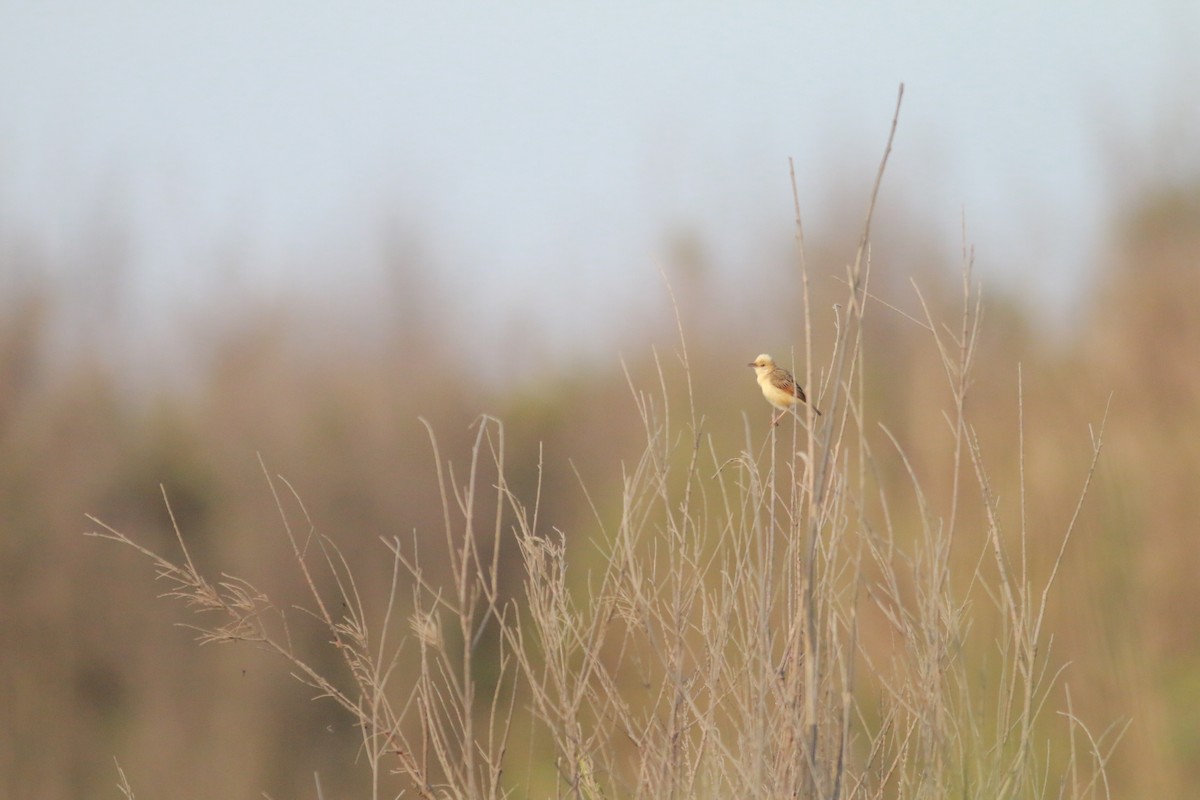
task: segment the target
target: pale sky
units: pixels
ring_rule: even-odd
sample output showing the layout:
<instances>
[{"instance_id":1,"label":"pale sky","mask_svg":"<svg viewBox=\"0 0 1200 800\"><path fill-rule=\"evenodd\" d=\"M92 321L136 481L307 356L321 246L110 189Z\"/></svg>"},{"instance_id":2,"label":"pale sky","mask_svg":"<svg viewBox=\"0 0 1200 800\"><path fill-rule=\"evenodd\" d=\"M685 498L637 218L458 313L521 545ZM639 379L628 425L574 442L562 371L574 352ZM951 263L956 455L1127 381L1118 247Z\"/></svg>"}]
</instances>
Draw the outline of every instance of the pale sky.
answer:
<instances>
[{"instance_id":1,"label":"pale sky","mask_svg":"<svg viewBox=\"0 0 1200 800\"><path fill-rule=\"evenodd\" d=\"M55 257L78 259L89 232L109 221L127 227L132 282L145 306L164 310L229 287L266 294L300 288L342 297L375 290L383 228L395 224L462 294L459 313L487 337L521 315L555 337L604 336L624 300L661 287L658 270L672 232L698 232L728 282L751 260L792 235L787 158L795 158L807 230L832 223L834 199L862 202L881 153L900 81L907 85L900 130L886 186L956 251L964 212L983 278L1021 288L1054 313L1102 256L1104 227L1121 180L1151 174L1196 177L1200 156L1196 87L1200 85L1200 2L820 3L576 3L16 2L0 0L0 232L37 235Z\"/></svg>"}]
</instances>

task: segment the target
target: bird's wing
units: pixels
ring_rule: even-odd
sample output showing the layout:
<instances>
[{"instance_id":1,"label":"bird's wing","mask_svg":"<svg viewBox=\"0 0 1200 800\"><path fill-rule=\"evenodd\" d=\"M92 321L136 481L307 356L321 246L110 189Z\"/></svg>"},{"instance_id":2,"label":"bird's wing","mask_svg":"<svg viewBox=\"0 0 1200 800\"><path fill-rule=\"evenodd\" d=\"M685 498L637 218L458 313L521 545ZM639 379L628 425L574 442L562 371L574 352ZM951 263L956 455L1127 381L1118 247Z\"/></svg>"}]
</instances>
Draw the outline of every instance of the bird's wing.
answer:
<instances>
[{"instance_id":1,"label":"bird's wing","mask_svg":"<svg viewBox=\"0 0 1200 800\"><path fill-rule=\"evenodd\" d=\"M771 373L770 378L773 385L800 399L802 401L807 402L806 396L803 390L795 381L793 377L787 370L781 368L777 368Z\"/></svg>"}]
</instances>

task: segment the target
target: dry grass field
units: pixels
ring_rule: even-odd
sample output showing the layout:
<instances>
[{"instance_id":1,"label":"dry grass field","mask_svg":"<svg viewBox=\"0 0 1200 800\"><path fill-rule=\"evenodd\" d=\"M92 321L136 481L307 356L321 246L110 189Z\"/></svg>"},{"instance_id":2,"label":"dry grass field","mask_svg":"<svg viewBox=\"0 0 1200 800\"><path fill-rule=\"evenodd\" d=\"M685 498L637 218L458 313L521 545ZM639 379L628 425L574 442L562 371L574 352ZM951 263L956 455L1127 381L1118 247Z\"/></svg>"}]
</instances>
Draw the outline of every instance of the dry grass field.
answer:
<instances>
[{"instance_id":1,"label":"dry grass field","mask_svg":"<svg viewBox=\"0 0 1200 800\"><path fill-rule=\"evenodd\" d=\"M974 280L969 246L956 263L927 263L920 241L870 233L876 204L843 236L808 242L752 277L778 287L753 319L681 264L670 265L655 318L630 322L609 359L520 371L522 380L458 391L438 364L470 364L471 355L424 317L353 337L300 300L291 309L246 307L231 325L198 324L187 380L155 382L105 358L99 343L65 346L55 340L56 293L36 286L0 301L0 693L0 795L7 797L560 797L1051 798L1180 797L1200 778L1200 624L1195 537L1200 520L1200 315L1195 314L1200 189L1148 193L1112 231L1111 263L1099 265L1077 326L1052 331L1018 301L992 296ZM825 414L784 420L776 429L746 363L765 348L793 370ZM8 246L8 261L33 257Z\"/></svg>"}]
</instances>

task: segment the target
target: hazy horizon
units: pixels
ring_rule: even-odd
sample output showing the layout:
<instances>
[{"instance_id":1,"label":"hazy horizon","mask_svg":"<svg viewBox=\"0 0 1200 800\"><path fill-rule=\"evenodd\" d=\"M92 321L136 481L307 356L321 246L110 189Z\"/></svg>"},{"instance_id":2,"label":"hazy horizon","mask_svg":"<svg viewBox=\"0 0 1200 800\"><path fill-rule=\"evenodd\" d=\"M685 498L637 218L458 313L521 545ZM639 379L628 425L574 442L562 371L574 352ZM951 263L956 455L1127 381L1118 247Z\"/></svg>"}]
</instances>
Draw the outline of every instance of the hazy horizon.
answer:
<instances>
[{"instance_id":1,"label":"hazy horizon","mask_svg":"<svg viewBox=\"0 0 1200 800\"><path fill-rule=\"evenodd\" d=\"M950 259L959 251L963 219L984 280L1021 293L1052 314L1065 313L1103 255L1105 225L1141 181L1196 174L1196 111L1184 103L1200 72L1191 44L1200 34L1200 5L1167 2L1108 7L1021 4L994 11L877 4L862 7L589 4L564 7L536 2L499 7L468 3L432 6L371 3L319 10L266 3L248 7L148 7L132 4L0 8L0 224L43 249L50 264L89 264L92 239L111 236L135 326L153 326L221 296L304 294L333 305L380 293L388 248L415 252L427 278L455 297L450 313L466 337L493 341L517 324L562 347L607 337L617 316L661 289L660 271L676 238L692 238L703 248L716 284L737 295L748 265L770 257L793 236L788 158L795 159L806 229L814 237L830 234L860 202L879 160L899 83L907 85L904 108L879 220L928 226ZM55 277L64 290L103 295L110 275Z\"/></svg>"}]
</instances>

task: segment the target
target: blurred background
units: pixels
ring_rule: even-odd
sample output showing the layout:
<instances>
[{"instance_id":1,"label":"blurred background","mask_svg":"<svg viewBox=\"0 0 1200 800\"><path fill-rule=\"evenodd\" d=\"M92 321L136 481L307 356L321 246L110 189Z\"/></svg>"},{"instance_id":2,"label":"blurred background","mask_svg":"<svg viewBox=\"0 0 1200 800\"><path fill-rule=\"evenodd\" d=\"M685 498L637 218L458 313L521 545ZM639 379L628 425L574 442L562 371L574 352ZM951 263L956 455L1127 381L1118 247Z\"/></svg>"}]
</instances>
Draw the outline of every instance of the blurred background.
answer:
<instances>
[{"instance_id":1,"label":"blurred background","mask_svg":"<svg viewBox=\"0 0 1200 800\"><path fill-rule=\"evenodd\" d=\"M136 554L84 536L89 512L160 551L174 547L160 484L202 568L244 575L285 600L299 589L259 457L296 487L318 529L338 538L368 583L388 573L378 536L440 535L431 449L419 416L433 423L446 456L463 461L482 412L506 422L515 485L531 487L544 443L544 521L585 535L594 522L571 465L597 498L619 498L620 461L637 456L643 438L621 364L652 389L655 351L670 359L679 341L666 284L675 292L707 430L735 455L743 422L764 428L768 413L745 363L763 350L788 363L804 347L788 160L793 158L805 228L818 356L826 349L901 80L907 85L900 127L875 219L873 293L913 312L915 277L939 319L957 319L964 245L972 247L987 310L972 402L1000 493L1015 497L1016 366L1023 368L1029 498L1051 560L1084 480L1090 434L1111 399L1104 457L1051 605L1056 658L1067 663L1073 710L1096 730L1131 721L1108 772L1116 796L1180 796L1200 778L1200 492L1200 318L1193 304L1200 288L1200 4L1180 2L1013 4L992 11L939 4L856 4L854 10L803 3L405 4L0 3L0 795L45 798L116 796L114 756L145 796L314 796L312 773L347 794L364 788L356 731L252 647L198 648ZM925 331L878 305L870 317L871 410L937 479L946 474L948 388Z\"/></svg>"}]
</instances>

